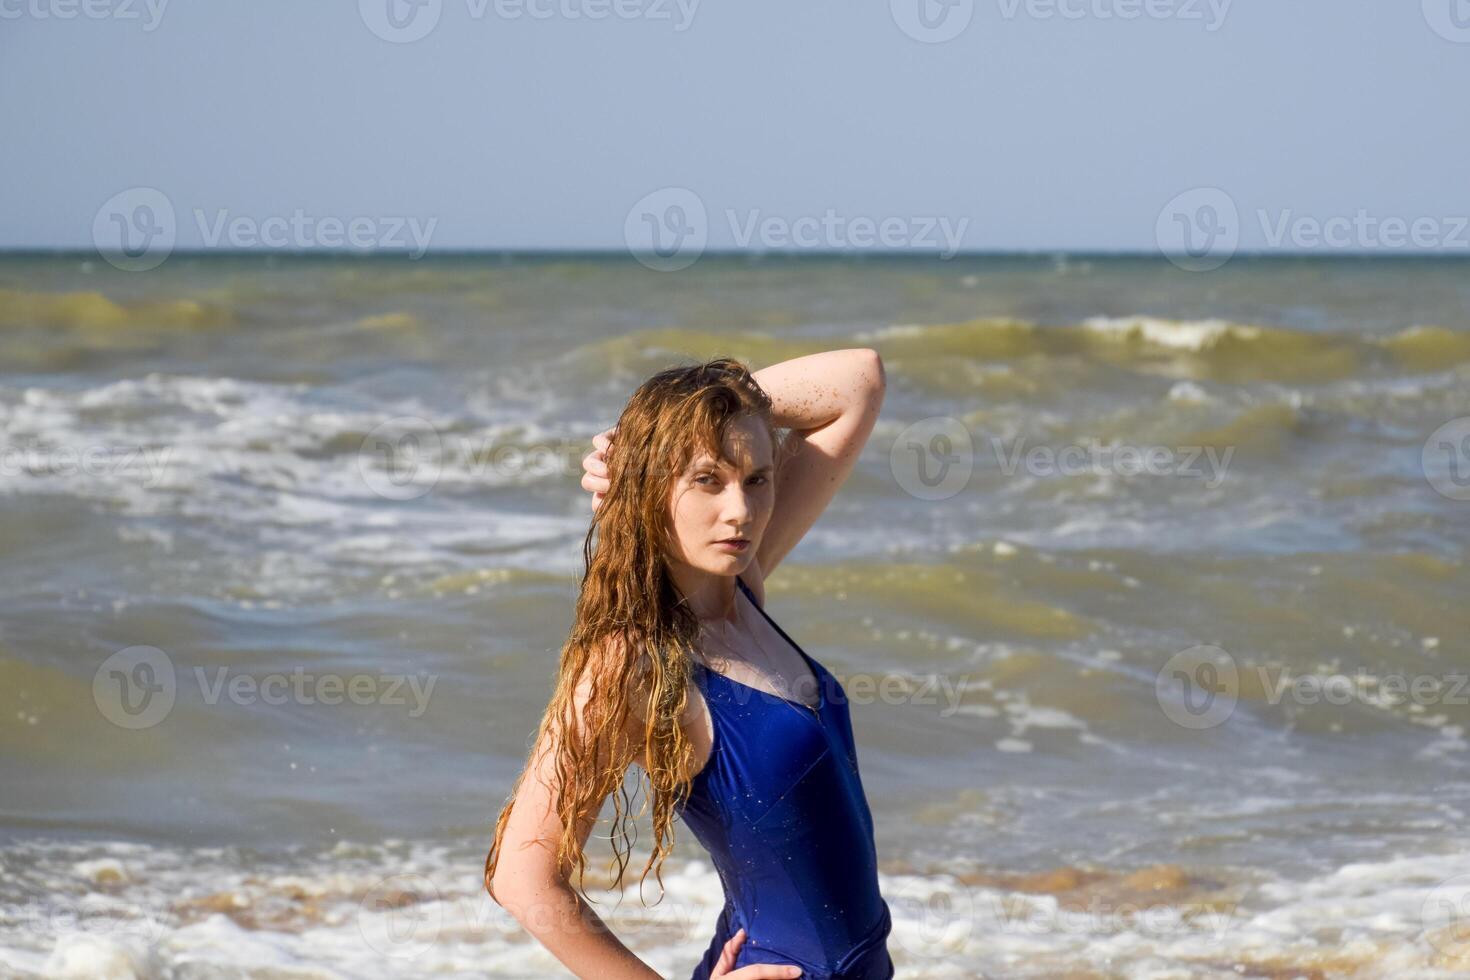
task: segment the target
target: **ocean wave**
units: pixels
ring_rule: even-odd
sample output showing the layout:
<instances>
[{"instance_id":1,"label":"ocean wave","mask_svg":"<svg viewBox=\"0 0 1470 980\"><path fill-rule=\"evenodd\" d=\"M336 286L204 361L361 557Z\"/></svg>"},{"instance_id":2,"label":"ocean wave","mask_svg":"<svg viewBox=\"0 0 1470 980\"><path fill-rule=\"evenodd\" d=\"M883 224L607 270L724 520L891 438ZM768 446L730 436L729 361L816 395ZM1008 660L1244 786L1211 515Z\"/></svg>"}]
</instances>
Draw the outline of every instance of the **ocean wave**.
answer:
<instances>
[{"instance_id":1,"label":"ocean wave","mask_svg":"<svg viewBox=\"0 0 1470 980\"><path fill-rule=\"evenodd\" d=\"M325 562L403 567L436 560L445 574L474 552L513 550L547 540L572 540L588 526L586 512L535 514L499 509L480 498L496 490L569 481L590 445L591 433L548 419L546 401L497 400L491 392L442 410L415 396L388 400L342 388L325 394L306 384L281 384L233 378L152 373L84 388L35 386L0 392L0 436L9 448L0 476L0 493L94 502L129 520L168 520L171 534L204 540L217 555L238 550L251 564L211 583L225 593L237 587L259 599L293 588L330 588ZM525 557L533 567L572 567L572 548L559 553ZM264 551L240 534L248 526L264 531L283 552ZM471 499L476 518L466 522L464 500ZM405 499L421 502L411 509L397 505Z\"/></svg>"},{"instance_id":2,"label":"ocean wave","mask_svg":"<svg viewBox=\"0 0 1470 980\"><path fill-rule=\"evenodd\" d=\"M0 327L59 327L93 332L166 329L173 330L210 329L226 326L235 321L229 309L192 299L182 298L149 299L125 303L114 300L97 291L50 293L0 288Z\"/></svg>"},{"instance_id":3,"label":"ocean wave","mask_svg":"<svg viewBox=\"0 0 1470 980\"><path fill-rule=\"evenodd\" d=\"M956 388L968 377L976 378L969 362L1042 359L1048 372L1067 359L1192 381L1209 380L1235 384L1263 381L1329 382L1360 376L1367 371L1416 372L1438 370L1470 360L1470 333L1441 326L1416 326L1387 335L1340 332L1307 332L1279 326L1243 323L1217 318L1193 320L1138 315L1119 317L1094 316L1073 324L1047 325L1011 318L981 318L962 322L927 324L907 323L851 334L852 341L874 345L896 369L944 391Z\"/></svg>"},{"instance_id":4,"label":"ocean wave","mask_svg":"<svg viewBox=\"0 0 1470 980\"><path fill-rule=\"evenodd\" d=\"M18 979L163 980L184 968L192 978L271 978L546 975L559 969L553 957L480 889L479 846L343 842L322 852L266 860L235 849L38 841L10 847L1 856L13 870L0 911L0 967ZM1032 871L1004 871L961 859L945 868L886 862L878 877L894 923L887 945L902 977L993 975L1035 978L1086 973L1102 958L1130 976L1232 978L1246 971L1259 976L1394 978L1451 977L1470 967L1470 943L1452 910L1470 893L1470 851L1452 850L1346 864L1297 880L1260 869L1155 864L1130 867L1068 866ZM651 877L638 899L636 860L623 894L605 890L606 875L589 874L588 891L612 931L664 976L686 973L707 945L723 901L720 879L704 859L675 857L664 867L662 891Z\"/></svg>"}]
</instances>

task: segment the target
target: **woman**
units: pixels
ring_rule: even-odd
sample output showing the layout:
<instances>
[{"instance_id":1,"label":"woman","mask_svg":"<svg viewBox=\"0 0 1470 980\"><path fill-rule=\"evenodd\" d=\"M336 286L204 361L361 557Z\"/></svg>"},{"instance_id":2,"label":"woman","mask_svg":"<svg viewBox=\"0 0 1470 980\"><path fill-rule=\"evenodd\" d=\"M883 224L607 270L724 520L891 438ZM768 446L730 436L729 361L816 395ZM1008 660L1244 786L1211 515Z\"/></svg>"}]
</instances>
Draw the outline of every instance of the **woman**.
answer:
<instances>
[{"instance_id":1,"label":"woman","mask_svg":"<svg viewBox=\"0 0 1470 980\"><path fill-rule=\"evenodd\" d=\"M887 980L894 972L885 944L891 925L888 906L879 893L871 816L860 782L845 690L764 612L765 580L817 519L851 471L876 421L886 387L882 362L872 349L845 349L797 358L752 373L727 357L660 372L642 384L584 462L583 487L593 492L594 521L583 548L586 565L571 635L562 651L556 687L524 770L499 818L484 874L487 891L578 977L642 980L659 976L613 936L570 882L573 868L582 889L587 838L607 795L615 796L614 829L626 826L623 774L636 761L647 778L655 840L639 885L672 849L672 819L681 818L708 851L724 885L725 903L713 938L692 980L794 977ZM612 834L619 884L631 849ZM792 430L778 447L776 427Z\"/></svg>"}]
</instances>

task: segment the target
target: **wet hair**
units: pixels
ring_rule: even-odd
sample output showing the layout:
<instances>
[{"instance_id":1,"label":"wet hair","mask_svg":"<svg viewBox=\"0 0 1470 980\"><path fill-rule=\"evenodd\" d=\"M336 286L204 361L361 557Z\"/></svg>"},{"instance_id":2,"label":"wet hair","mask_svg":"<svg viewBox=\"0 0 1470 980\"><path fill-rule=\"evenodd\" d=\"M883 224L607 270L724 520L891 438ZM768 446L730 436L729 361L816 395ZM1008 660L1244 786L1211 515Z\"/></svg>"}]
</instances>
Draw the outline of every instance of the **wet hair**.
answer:
<instances>
[{"instance_id":1,"label":"wet hair","mask_svg":"<svg viewBox=\"0 0 1470 980\"><path fill-rule=\"evenodd\" d=\"M616 873L609 888L620 888L637 833L625 786L625 774L636 754L625 733L642 724L638 743L645 751L646 806L651 799L654 844L638 885L653 871L662 892L661 865L674 846L673 822L690 789L693 749L677 720L684 715L700 623L669 574L668 556L673 535L671 497L679 477L702 452L725 462L725 434L739 419L756 418L766 427L773 448L779 448L770 399L743 363L730 357L715 357L702 363L663 369L641 384L621 412L608 458L609 487L595 513L583 546L585 565L572 628L562 649L554 692L539 725L535 745L552 744L555 757L554 807L562 827L555 854L564 874L574 867L584 897L586 856L577 839L576 822L614 796L612 840ZM485 887L489 893L515 797L535 762L535 746L499 817L485 867ZM573 695L583 683L591 687L578 725Z\"/></svg>"}]
</instances>

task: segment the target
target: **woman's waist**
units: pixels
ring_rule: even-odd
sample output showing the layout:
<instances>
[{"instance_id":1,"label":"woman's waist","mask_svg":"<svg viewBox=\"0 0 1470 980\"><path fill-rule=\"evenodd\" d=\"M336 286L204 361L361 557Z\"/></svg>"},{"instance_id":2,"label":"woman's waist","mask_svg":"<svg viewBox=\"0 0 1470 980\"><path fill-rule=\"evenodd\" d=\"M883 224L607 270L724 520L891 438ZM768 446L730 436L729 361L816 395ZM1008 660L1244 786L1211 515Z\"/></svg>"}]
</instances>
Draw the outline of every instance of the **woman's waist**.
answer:
<instances>
[{"instance_id":1,"label":"woman's waist","mask_svg":"<svg viewBox=\"0 0 1470 980\"><path fill-rule=\"evenodd\" d=\"M876 850L869 825L859 820L831 820L825 823L810 820L776 830L763 824L754 829L737 825L725 828L726 834L706 842L707 852L738 909L753 919L777 916L790 920L792 928L801 928L806 921L820 921L824 932L855 943L875 929L884 910L879 881Z\"/></svg>"},{"instance_id":2,"label":"woman's waist","mask_svg":"<svg viewBox=\"0 0 1470 980\"><path fill-rule=\"evenodd\" d=\"M793 964L802 968L804 980L886 980L894 975L887 948L887 938L891 931L891 916L886 902L878 896L873 918L857 928L850 896L848 905L828 914L827 904L815 909L807 907L793 914L793 910L770 906L750 912L737 912L735 928L746 927L747 938L737 959L736 967L754 964Z\"/></svg>"}]
</instances>

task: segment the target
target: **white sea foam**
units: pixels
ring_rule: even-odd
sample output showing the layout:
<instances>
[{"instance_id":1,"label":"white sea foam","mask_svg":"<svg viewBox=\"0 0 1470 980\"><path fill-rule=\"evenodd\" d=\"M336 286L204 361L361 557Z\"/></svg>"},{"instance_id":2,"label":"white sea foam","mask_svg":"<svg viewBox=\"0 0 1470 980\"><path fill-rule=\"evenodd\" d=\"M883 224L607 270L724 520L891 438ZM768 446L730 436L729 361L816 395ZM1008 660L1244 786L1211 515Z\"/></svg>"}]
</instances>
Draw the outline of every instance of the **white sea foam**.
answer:
<instances>
[{"instance_id":1,"label":"white sea foam","mask_svg":"<svg viewBox=\"0 0 1470 980\"><path fill-rule=\"evenodd\" d=\"M478 887L479 849L395 842L376 845L344 844L319 856L293 859L293 867L242 867L234 850L186 851L135 845L22 843L3 855L8 867L24 865L23 883L32 893L0 908L0 969L6 976L162 980L183 970L197 978L382 978L412 975L524 977L558 972L556 961ZM1261 868L1249 875L1208 868L1190 877L1205 882L1179 893L1103 890L1093 898L965 884L952 873L879 873L894 923L888 946L903 977L935 978L965 975L1051 976L1107 960L1130 976L1228 977L1234 963L1303 969L1330 954L1352 962L1359 978L1448 977L1454 926L1444 910L1470 896L1470 849L1346 864L1303 880L1288 880ZM631 888L622 899L593 886L599 912L626 943L663 975L687 974L706 947L722 902L721 882L706 861L674 859L665 867L663 901L651 883L645 908ZM122 865L127 881L99 885L89 872ZM1274 800L1242 799L1236 813L1270 814ZM107 906L87 907L88 894L107 900Z\"/></svg>"},{"instance_id":2,"label":"white sea foam","mask_svg":"<svg viewBox=\"0 0 1470 980\"><path fill-rule=\"evenodd\" d=\"M1259 328L1237 324L1221 319L1189 321L1140 316L1120 317L1099 317L1087 318L1083 323L1084 328L1106 338L1121 340L1136 338L1160 346L1197 352L1206 350L1228 335L1249 339L1259 336Z\"/></svg>"},{"instance_id":3,"label":"white sea foam","mask_svg":"<svg viewBox=\"0 0 1470 980\"><path fill-rule=\"evenodd\" d=\"M1168 399L1173 402L1184 404L1207 404L1216 401L1204 388L1192 381L1180 381L1172 385L1168 393Z\"/></svg>"},{"instance_id":4,"label":"white sea foam","mask_svg":"<svg viewBox=\"0 0 1470 980\"><path fill-rule=\"evenodd\" d=\"M505 447L545 446L562 452L542 457L570 469L580 438L569 429L537 423L546 406L498 407L492 398L452 416L413 398L387 402L337 390L338 405L326 406L310 386L155 373L78 390L33 387L0 397L0 440L9 448L0 472L0 494L61 497L103 504L134 524L120 524L119 539L155 543L172 553L184 537L200 540L224 563L235 549L240 587L289 597L332 589L332 563L412 565L436 562L454 567L466 553L527 548L522 565L560 572L572 566L575 548L532 550L539 542L570 540L586 531L586 513L544 515L504 512L477 502L469 520L462 500L489 489L568 479L564 471L543 472L530 463L492 464L485 455ZM433 457L426 494L408 508L371 482L382 460L366 448L366 433L393 417L419 418L434 427L442 450ZM224 592L234 575L214 573L209 582ZM155 518L171 522L164 528L147 522Z\"/></svg>"}]
</instances>

